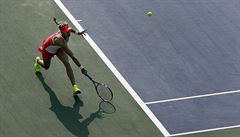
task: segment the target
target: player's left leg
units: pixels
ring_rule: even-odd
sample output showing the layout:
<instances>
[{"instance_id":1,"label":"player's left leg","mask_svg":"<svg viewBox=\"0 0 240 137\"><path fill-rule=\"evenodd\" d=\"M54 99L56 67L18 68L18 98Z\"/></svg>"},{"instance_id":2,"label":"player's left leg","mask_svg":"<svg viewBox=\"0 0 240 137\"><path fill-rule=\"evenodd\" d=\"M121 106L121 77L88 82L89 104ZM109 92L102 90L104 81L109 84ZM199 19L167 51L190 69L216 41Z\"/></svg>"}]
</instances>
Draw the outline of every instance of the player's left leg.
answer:
<instances>
[{"instance_id":1,"label":"player's left leg","mask_svg":"<svg viewBox=\"0 0 240 137\"><path fill-rule=\"evenodd\" d=\"M36 73L40 72L41 68L42 67L46 69L47 71L49 69L51 62L51 60L52 56L47 58L43 55L43 59L42 61L38 55L35 59L34 68Z\"/></svg>"}]
</instances>

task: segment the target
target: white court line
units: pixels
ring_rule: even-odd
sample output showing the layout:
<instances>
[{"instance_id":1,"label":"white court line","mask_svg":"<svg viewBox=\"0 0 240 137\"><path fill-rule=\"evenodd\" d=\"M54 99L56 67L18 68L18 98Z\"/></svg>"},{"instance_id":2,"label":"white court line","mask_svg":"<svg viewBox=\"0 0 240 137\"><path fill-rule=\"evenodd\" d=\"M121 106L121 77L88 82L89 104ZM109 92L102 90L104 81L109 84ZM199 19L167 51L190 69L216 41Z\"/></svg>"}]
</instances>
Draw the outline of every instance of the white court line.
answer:
<instances>
[{"instance_id":1,"label":"white court line","mask_svg":"<svg viewBox=\"0 0 240 137\"><path fill-rule=\"evenodd\" d=\"M240 91L240 90L235 90L237 91L232 91L222 92L218 93L208 94L193 96L178 98L164 100L156 101L149 102L145 102L146 105L150 104L163 103L177 101L192 99L196 98L200 98L214 96L224 95L228 94L239 93Z\"/></svg>"},{"instance_id":2,"label":"white court line","mask_svg":"<svg viewBox=\"0 0 240 137\"><path fill-rule=\"evenodd\" d=\"M240 126L240 125L234 125L236 126L232 126L226 127L216 128L204 130L195 131L182 133L175 134L171 134L170 137L173 137L185 135L194 134L206 132L216 131L220 130L227 129L239 128Z\"/></svg>"},{"instance_id":3,"label":"white court line","mask_svg":"<svg viewBox=\"0 0 240 137\"><path fill-rule=\"evenodd\" d=\"M101 50L96 44L90 37L87 33L84 37L95 51L101 58L113 73L127 90L136 101L149 117L162 133L165 137L169 137L170 135L169 133L159 120L158 120L148 107L144 103L141 99L128 83L119 72L113 65ZM82 31L84 30L80 24L77 21L66 8L60 0L54 0L55 2L65 14L69 19L75 26L78 30L78 31Z\"/></svg>"},{"instance_id":4,"label":"white court line","mask_svg":"<svg viewBox=\"0 0 240 137\"><path fill-rule=\"evenodd\" d=\"M170 135L168 131L166 129L162 124L155 116L147 106L146 104L150 103L151 102L144 103L141 99L132 88L118 71L104 54L95 43L89 36L87 33L84 37L89 43L92 47L114 74L122 84L132 96L136 101L149 117L153 122L159 129L163 134L165 137L176 136L191 134L205 132L218 130L225 129L235 128L240 127L240 125L234 126L226 127L211 129L183 133L175 134ZM60 0L54 0L56 3L65 14L75 26L78 30L78 31L82 31L83 29L79 23L77 21L66 8L62 3ZM202 95L189 97L174 99L165 100L159 101L155 101L160 103L164 102L175 101L187 99L203 97L212 96L215 94L208 94L206 95ZM220 95L234 93L240 92L239 90L237 91L233 91L227 92L217 93L214 95Z\"/></svg>"},{"instance_id":5,"label":"white court line","mask_svg":"<svg viewBox=\"0 0 240 137\"><path fill-rule=\"evenodd\" d=\"M81 22L83 20L78 19L80 20L77 20L77 22Z\"/></svg>"},{"instance_id":6,"label":"white court line","mask_svg":"<svg viewBox=\"0 0 240 137\"><path fill-rule=\"evenodd\" d=\"M216 93L210 94L200 95L187 97L179 98L164 100L158 101L148 102L144 103L147 104L145 105L150 104L163 103L177 101L192 99L199 98L207 97L216 96L229 94L240 93L240 90L235 90L237 91L231 91ZM174 134L170 134L170 137L180 136L185 135L194 134L206 132L221 130L226 129L239 128L240 126L240 125L237 125L233 126L229 126L217 128L213 128L209 129L201 130L194 131L181 133Z\"/></svg>"}]
</instances>

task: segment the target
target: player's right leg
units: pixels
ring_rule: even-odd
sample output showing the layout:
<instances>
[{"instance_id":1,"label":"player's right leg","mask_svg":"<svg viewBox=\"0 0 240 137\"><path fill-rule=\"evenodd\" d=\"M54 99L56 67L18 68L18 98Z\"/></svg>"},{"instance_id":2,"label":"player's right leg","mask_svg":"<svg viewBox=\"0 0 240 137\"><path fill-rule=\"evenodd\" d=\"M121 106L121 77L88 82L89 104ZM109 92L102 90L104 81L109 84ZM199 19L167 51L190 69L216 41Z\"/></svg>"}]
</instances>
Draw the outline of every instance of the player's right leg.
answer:
<instances>
[{"instance_id":1,"label":"player's right leg","mask_svg":"<svg viewBox=\"0 0 240 137\"><path fill-rule=\"evenodd\" d=\"M81 93L81 92L76 83L75 82L75 78L73 72L73 71L69 62L68 56L67 55L63 50L59 50L56 55L57 55L57 56L64 65L66 69L67 74L71 83L73 87L73 92L74 94L78 94Z\"/></svg>"},{"instance_id":2,"label":"player's right leg","mask_svg":"<svg viewBox=\"0 0 240 137\"><path fill-rule=\"evenodd\" d=\"M39 59L37 62L40 66L47 70L50 68L51 60L52 59L42 59L44 60Z\"/></svg>"}]
</instances>

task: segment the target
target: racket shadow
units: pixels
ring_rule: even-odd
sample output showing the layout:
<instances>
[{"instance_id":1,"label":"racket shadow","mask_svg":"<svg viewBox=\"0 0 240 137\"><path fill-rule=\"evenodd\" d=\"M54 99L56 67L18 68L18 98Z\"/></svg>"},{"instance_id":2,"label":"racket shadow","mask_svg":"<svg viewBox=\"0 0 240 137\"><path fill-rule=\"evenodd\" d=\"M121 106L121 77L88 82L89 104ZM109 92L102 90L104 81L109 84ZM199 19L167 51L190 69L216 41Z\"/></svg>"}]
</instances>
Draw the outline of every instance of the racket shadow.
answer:
<instances>
[{"instance_id":1,"label":"racket shadow","mask_svg":"<svg viewBox=\"0 0 240 137\"><path fill-rule=\"evenodd\" d=\"M99 104L99 109L97 110L101 113L110 114L112 114L116 112L116 108L111 102L101 101Z\"/></svg>"},{"instance_id":2,"label":"racket shadow","mask_svg":"<svg viewBox=\"0 0 240 137\"><path fill-rule=\"evenodd\" d=\"M43 77L41 73L36 73L37 76L45 90L49 95L51 104L50 110L55 114L57 118L64 126L70 132L77 137L88 137L89 133L89 131L88 126L97 118L102 118L102 115L97 111L90 114L88 118L83 119L83 116L80 114L79 113L81 107L84 107L84 103L83 102L77 95L73 96L74 98L74 103L72 107L62 105L55 93L45 82Z\"/></svg>"}]
</instances>

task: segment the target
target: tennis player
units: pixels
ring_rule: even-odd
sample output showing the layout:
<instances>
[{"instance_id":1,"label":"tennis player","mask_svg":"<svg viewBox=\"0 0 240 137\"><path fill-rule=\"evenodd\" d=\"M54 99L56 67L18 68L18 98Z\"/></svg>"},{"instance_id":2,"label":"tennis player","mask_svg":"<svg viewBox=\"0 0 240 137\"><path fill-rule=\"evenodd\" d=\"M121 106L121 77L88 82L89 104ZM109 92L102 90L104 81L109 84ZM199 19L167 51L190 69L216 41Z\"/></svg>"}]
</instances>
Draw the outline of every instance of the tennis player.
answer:
<instances>
[{"instance_id":1,"label":"tennis player","mask_svg":"<svg viewBox=\"0 0 240 137\"><path fill-rule=\"evenodd\" d=\"M58 25L59 31L56 32L48 37L47 39L43 40L38 50L42 55L42 60L38 55L35 59L34 69L36 73L40 72L41 68L42 67L47 70L49 69L51 63L51 59L56 55L59 59L64 65L65 66L67 75L73 87L73 94L77 94L81 93L81 91L78 87L75 81L74 74L69 62L68 55L73 60L76 65L80 68L82 73L87 73L86 69L84 69L83 65L80 64L79 60L75 57L73 53L69 48L68 43L71 33L73 33L77 35L85 35L86 30L81 31L83 32L78 32L78 31L71 28L67 22L63 22L61 21L60 23L56 22L56 19L54 18L55 23Z\"/></svg>"}]
</instances>

